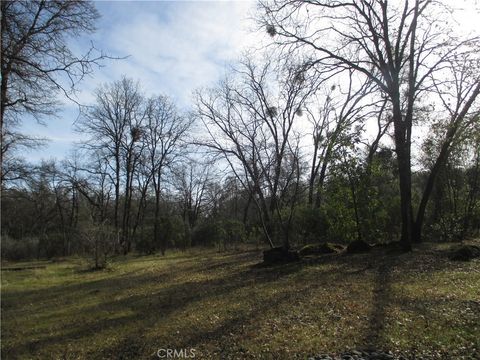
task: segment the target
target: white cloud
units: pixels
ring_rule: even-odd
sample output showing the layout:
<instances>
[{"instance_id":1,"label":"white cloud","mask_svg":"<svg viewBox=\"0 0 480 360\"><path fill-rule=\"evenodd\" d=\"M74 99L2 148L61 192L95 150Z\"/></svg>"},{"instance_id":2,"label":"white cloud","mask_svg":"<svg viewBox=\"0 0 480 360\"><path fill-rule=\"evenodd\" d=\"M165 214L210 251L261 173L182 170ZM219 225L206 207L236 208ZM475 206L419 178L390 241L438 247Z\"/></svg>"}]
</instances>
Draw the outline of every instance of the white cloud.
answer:
<instances>
[{"instance_id":1,"label":"white cloud","mask_svg":"<svg viewBox=\"0 0 480 360\"><path fill-rule=\"evenodd\" d=\"M206 85L219 77L223 73L225 64L239 56L241 50L252 38L244 27L248 11L254 3L246 2L216 2L200 3L179 3L174 6L159 6L158 12L147 12L150 8L144 10L140 7L127 23L113 25L107 40L113 51L130 55L129 59L116 62L110 69L119 75L121 73L134 78L138 78L147 92L165 92L175 96L184 106L188 103L191 91L200 86Z\"/></svg>"},{"instance_id":2,"label":"white cloud","mask_svg":"<svg viewBox=\"0 0 480 360\"><path fill-rule=\"evenodd\" d=\"M243 48L257 41L256 36L248 31L252 27L247 19L255 3L247 1L230 2L100 2L96 4L103 17L93 38L97 47L114 56L131 55L127 59L108 62L82 83L77 98L81 104L90 104L94 102L94 91L100 84L117 80L123 75L138 80L147 94L163 93L172 96L183 108L189 105L192 91L196 88L211 84L224 75L226 65L240 56ZM55 157L60 158L66 155L66 151L79 138L79 134L74 133L72 125L78 113L75 106L65 101L65 110L61 115L61 121L53 119L46 119L47 128L37 126L31 121L25 121L23 131L32 135L50 137L52 141L43 149L35 153L35 159ZM90 45L90 39L83 38L73 45L79 54Z\"/></svg>"}]
</instances>

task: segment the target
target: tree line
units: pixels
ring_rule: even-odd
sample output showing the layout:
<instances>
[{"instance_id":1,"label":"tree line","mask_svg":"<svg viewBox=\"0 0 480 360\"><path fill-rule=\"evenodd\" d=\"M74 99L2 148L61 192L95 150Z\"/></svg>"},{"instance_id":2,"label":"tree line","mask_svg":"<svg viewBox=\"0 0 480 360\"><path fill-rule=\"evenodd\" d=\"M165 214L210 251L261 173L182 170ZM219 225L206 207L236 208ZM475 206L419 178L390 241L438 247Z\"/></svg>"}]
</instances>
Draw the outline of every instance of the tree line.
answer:
<instances>
[{"instance_id":1,"label":"tree line","mask_svg":"<svg viewBox=\"0 0 480 360\"><path fill-rule=\"evenodd\" d=\"M196 90L189 110L180 109L168 96L144 94L139 83L126 77L98 87L93 104L83 105L75 127L89 138L63 161L48 161L33 166L19 159L16 152L3 146L10 138L32 147L34 141L11 131L25 111L44 115L45 106L12 101L20 80L11 75L2 106L2 255L8 257L47 257L86 253L94 254L96 265L101 267L109 253L150 252L201 245L229 246L247 242L287 248L305 243L326 241L349 242L356 239L372 242L399 240L405 250L426 238L432 240L459 240L477 233L480 227L480 173L479 40L474 36L457 37L445 20L449 9L429 0L392 4L382 1L270 1L258 3L258 22L271 39L266 51L247 52L218 83ZM28 26L8 22L2 14L2 29L18 27L1 47L30 42ZM16 74L22 63L14 55L2 57L2 74ZM4 2L13 10L46 6L43 1L30 3ZM99 58L90 58L83 71L108 58L101 53ZM92 6L90 19L77 19L79 23L94 21L96 15ZM18 19L36 21L18 10ZM82 8L92 3L71 2ZM69 11L60 2L58 12ZM39 94L50 99L52 92ZM91 29L83 25L77 31ZM58 35L67 28L58 27Z\"/></svg>"}]
</instances>

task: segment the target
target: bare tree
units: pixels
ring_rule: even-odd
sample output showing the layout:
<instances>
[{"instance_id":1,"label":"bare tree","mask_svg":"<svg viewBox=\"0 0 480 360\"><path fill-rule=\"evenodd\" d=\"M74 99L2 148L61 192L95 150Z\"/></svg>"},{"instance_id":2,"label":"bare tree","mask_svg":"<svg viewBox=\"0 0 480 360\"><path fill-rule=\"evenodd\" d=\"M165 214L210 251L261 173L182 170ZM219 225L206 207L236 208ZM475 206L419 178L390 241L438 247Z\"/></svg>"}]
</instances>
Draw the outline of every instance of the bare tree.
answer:
<instances>
[{"instance_id":1,"label":"bare tree","mask_svg":"<svg viewBox=\"0 0 480 360\"><path fill-rule=\"evenodd\" d=\"M9 149L9 144L23 138L19 135L15 136L13 129L20 121L22 115L29 114L39 119L43 116L55 115L58 105L56 95L60 93L72 100L77 84L108 56L98 51L92 46L86 53L79 56L74 54L68 45L68 39L95 31L95 22L99 15L92 2L76 0L72 1L48 1L44 0L18 1L2 1L0 18L1 28L1 83L0 106L0 124L2 148L0 161L3 165L3 157Z\"/></svg>"},{"instance_id":2,"label":"bare tree","mask_svg":"<svg viewBox=\"0 0 480 360\"><path fill-rule=\"evenodd\" d=\"M305 79L299 77L298 68L294 66L286 66L278 77L273 76L273 65L268 61L259 66L247 58L235 72L235 78L224 82L219 87L208 92L197 92L197 112L207 128L209 137L203 144L225 159L244 188L250 192L259 212L265 237L272 248L277 236L274 222L276 218L282 229L284 247L289 248L288 234L290 229L289 224L290 215L285 219L281 211L284 206L289 206L298 199L287 197L288 189L299 179L299 135L295 130L294 124L302 115L301 108L313 89Z\"/></svg>"},{"instance_id":3,"label":"bare tree","mask_svg":"<svg viewBox=\"0 0 480 360\"><path fill-rule=\"evenodd\" d=\"M124 245L124 252L127 253L131 251L131 220L132 198L135 192L134 185L134 178L137 172L137 168L142 158L145 144L142 140L144 133L142 129L146 114L143 97L140 93L135 93L135 105L131 115L127 117L126 131L123 135L123 138L121 143L124 175L125 182L123 211L122 220L122 242Z\"/></svg>"},{"instance_id":4,"label":"bare tree","mask_svg":"<svg viewBox=\"0 0 480 360\"><path fill-rule=\"evenodd\" d=\"M213 162L196 161L193 159L185 159L182 164L176 167L173 171L175 187L179 194L180 206L182 217L184 222L186 239L185 244L191 244L191 233L197 222L201 214L205 211L207 206L206 202L206 193L208 184L211 180Z\"/></svg>"},{"instance_id":5,"label":"bare tree","mask_svg":"<svg viewBox=\"0 0 480 360\"><path fill-rule=\"evenodd\" d=\"M435 180L439 173L446 164L450 153L455 144L461 143L467 134L479 120L480 108L478 99L480 92L479 61L476 56L460 56L449 61L449 66L445 70L445 76L442 80L432 79L434 86L433 91L437 98L437 106L441 109L432 111L439 118L431 125L437 133L441 132L437 154L430 154L432 159L427 180L414 221L413 229L415 241L420 242L426 208L434 186ZM432 141L432 136L427 141Z\"/></svg>"},{"instance_id":6,"label":"bare tree","mask_svg":"<svg viewBox=\"0 0 480 360\"><path fill-rule=\"evenodd\" d=\"M363 82L353 78L353 71L349 71L344 85L334 84L324 87L323 95L315 94L306 109L307 117L312 125L313 150L308 183L308 204L314 204L314 195L316 191L315 202L315 207L319 207L321 202L322 190L329 166L333 159L338 148L345 146L353 141L355 137L359 137L359 132L365 121L377 111L378 100L371 95L374 89L372 82L367 79Z\"/></svg>"},{"instance_id":7,"label":"bare tree","mask_svg":"<svg viewBox=\"0 0 480 360\"><path fill-rule=\"evenodd\" d=\"M426 0L405 1L393 4L384 0L352 0L348 1L330 0L308 1L277 0L261 2L260 7L263 13L262 23L284 51L309 55L311 66L326 66L332 69L350 69L367 77L377 86L391 104L395 147L398 165L401 201L402 233L401 239L405 250L411 249L413 217L412 212L411 159L412 129L415 107L425 91L433 86L430 79L444 68L447 60L460 53L472 51L471 43L478 43L478 38L463 40L455 37L448 27L447 17L441 13L442 8L438 1Z\"/></svg>"},{"instance_id":8,"label":"bare tree","mask_svg":"<svg viewBox=\"0 0 480 360\"><path fill-rule=\"evenodd\" d=\"M128 198L131 187L132 167L136 160L135 149L141 135L141 122L144 117L143 97L137 84L133 80L125 78L110 84L105 84L96 90L96 104L86 109L77 123L78 130L91 135L86 145L87 149L103 155L111 173L115 190L113 223L118 236L120 228L120 201L122 178L124 172L126 176L126 205L125 211L129 210ZM125 231L126 217L125 212L122 224ZM122 243L124 239L126 234L122 234Z\"/></svg>"},{"instance_id":9,"label":"bare tree","mask_svg":"<svg viewBox=\"0 0 480 360\"><path fill-rule=\"evenodd\" d=\"M24 150L35 150L45 145L46 139L22 134L15 130L15 126L10 126L8 129L3 130L2 142L1 146L2 156L1 170L0 172L1 178L0 183L3 185L24 179L28 174L28 166L23 158L17 154L17 150L21 149Z\"/></svg>"},{"instance_id":10,"label":"bare tree","mask_svg":"<svg viewBox=\"0 0 480 360\"><path fill-rule=\"evenodd\" d=\"M142 152L139 156L138 162L134 176L132 180L132 185L134 189L136 189L137 196L136 197L138 202L136 211L132 226L131 227L131 238L135 239L138 227L142 225L145 215L147 209L148 199L148 192L151 184L152 178L152 174L148 165L148 157L144 148ZM143 135L143 141L145 138Z\"/></svg>"},{"instance_id":11,"label":"bare tree","mask_svg":"<svg viewBox=\"0 0 480 360\"><path fill-rule=\"evenodd\" d=\"M96 223L91 221L81 225L83 225L80 230L80 234L84 243L87 247L90 253L93 253L94 270L104 269L107 265L107 257L109 253L111 253L115 235L111 231L109 227L104 223Z\"/></svg>"},{"instance_id":12,"label":"bare tree","mask_svg":"<svg viewBox=\"0 0 480 360\"><path fill-rule=\"evenodd\" d=\"M108 213L111 203L113 188L111 179L111 175L108 163L104 156L101 152L89 153L89 160L83 163L80 162L78 153L71 158L66 160L64 166L64 178L71 183L73 195L72 204L72 223L78 223L78 208L81 196L85 199L88 205L89 218L95 223L105 223L108 219Z\"/></svg>"},{"instance_id":13,"label":"bare tree","mask_svg":"<svg viewBox=\"0 0 480 360\"><path fill-rule=\"evenodd\" d=\"M154 232L154 243L160 242L160 203L161 197L162 181L166 171L172 164L181 152L184 141L192 122L191 118L180 115L173 102L165 96L157 96L149 99L146 106L146 117L144 130L146 154L146 163L149 170L149 175L154 189L155 199ZM160 245L162 254L164 254L166 249L166 244L163 240Z\"/></svg>"}]
</instances>

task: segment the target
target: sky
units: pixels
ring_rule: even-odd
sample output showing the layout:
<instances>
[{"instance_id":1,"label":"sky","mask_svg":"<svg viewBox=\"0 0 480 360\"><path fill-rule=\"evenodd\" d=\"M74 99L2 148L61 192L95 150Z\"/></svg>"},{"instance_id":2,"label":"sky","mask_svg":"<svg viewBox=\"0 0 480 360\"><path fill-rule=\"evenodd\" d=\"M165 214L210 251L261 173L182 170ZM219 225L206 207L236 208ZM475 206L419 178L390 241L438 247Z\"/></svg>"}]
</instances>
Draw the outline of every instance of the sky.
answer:
<instances>
[{"instance_id":1,"label":"sky","mask_svg":"<svg viewBox=\"0 0 480 360\"><path fill-rule=\"evenodd\" d=\"M94 101L94 90L101 84L118 80L124 75L138 81L146 95L165 94L171 97L180 108L186 108L191 103L192 93L195 89L213 84L224 75L228 65L240 57L243 50L248 46L255 46L256 37L252 30L255 25L251 18L256 3L249 1L195 2L175 1L99 1L94 4L101 15L95 34L83 36L80 40L69 42L76 55L84 53L92 41L96 47L112 56L129 58L108 61L80 84L77 96L79 103L91 105ZM25 119L21 131L28 134L50 139L47 146L24 153L26 159L33 162L52 158L63 159L73 148L75 142L82 142L82 135L74 131L74 122L78 116L78 106L65 100L58 117L44 120L45 125L38 124L34 119Z\"/></svg>"},{"instance_id":2,"label":"sky","mask_svg":"<svg viewBox=\"0 0 480 360\"><path fill-rule=\"evenodd\" d=\"M95 4L101 15L95 34L83 36L79 41L69 42L76 55L85 53L91 42L98 48L112 56L122 57L129 56L125 59L106 61L103 66L82 82L79 87L78 101L85 105L94 103L94 91L100 84L118 80L124 75L138 81L146 95L165 94L171 97L180 108L187 108L191 102L193 89L210 86L223 77L229 64L233 63L247 47L260 47L266 35L254 31L255 25L252 19L256 5L254 1L97 1ZM79 114L77 106L73 103L65 101L57 118L45 119L45 125L38 124L34 119L25 119L21 131L27 134L50 139L49 144L40 149L31 150L23 153L23 157L32 162L54 158L61 159L69 155L74 147L75 142L82 142L82 135L74 131L74 123ZM480 4L478 0L447 0L457 7L464 8L459 14L458 28L468 33L477 27Z\"/></svg>"}]
</instances>

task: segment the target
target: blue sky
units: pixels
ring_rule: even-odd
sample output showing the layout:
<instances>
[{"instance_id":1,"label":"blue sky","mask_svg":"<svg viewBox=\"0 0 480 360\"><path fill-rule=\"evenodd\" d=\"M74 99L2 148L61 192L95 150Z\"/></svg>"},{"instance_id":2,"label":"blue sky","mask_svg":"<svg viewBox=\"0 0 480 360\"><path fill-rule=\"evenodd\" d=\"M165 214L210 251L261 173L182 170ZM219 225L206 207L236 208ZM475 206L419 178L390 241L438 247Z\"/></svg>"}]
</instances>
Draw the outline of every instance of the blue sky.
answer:
<instances>
[{"instance_id":1,"label":"blue sky","mask_svg":"<svg viewBox=\"0 0 480 360\"><path fill-rule=\"evenodd\" d=\"M79 87L78 100L84 104L92 104L94 100L93 92L102 83L118 80L123 75L138 80L147 95L166 94L173 98L181 108L186 108L190 103L192 91L197 88L213 84L225 74L227 66L240 56L242 51L248 47L260 47L267 34L253 31L256 25L251 19L255 9L255 1L169 1L97 1L96 6L102 16L97 25L97 32L83 37L80 41L72 41L71 46L78 55L84 53L92 40L96 47L113 56L130 56L124 60L105 62L105 66L96 70L92 76L85 79ZM55 158L62 159L73 149L74 142L82 142L82 135L73 131L73 124L78 115L78 108L73 104L65 101L62 110L57 118L44 119L45 126L40 125L31 119L25 119L21 131L28 134L51 139L47 146L20 154L29 161L37 162L43 159ZM478 0L447 0L457 7L464 9L458 13L458 27L461 32L469 32L477 30L478 16Z\"/></svg>"},{"instance_id":2,"label":"blue sky","mask_svg":"<svg viewBox=\"0 0 480 360\"><path fill-rule=\"evenodd\" d=\"M144 91L149 95L162 93L171 96L181 108L188 107L193 89L215 83L225 72L226 66L240 56L243 48L254 44L258 35L251 32L255 24L250 20L256 3L248 1L208 2L204 1L190 2L177 1L173 2L147 1L102 1L95 4L102 16L97 25L97 32L83 37L80 41L71 41L71 47L78 54L85 52L91 41L99 48L113 56L130 56L124 60L105 62L105 66L96 70L92 76L84 80L79 87L78 100L83 104L91 104L94 100L93 92L98 85L119 79L123 74L140 82ZM23 153L25 159L36 162L41 159L64 158L73 147L74 142L82 141L81 134L73 132L73 123L78 115L77 107L66 100L57 118L45 119L45 127L30 119L25 119L21 132L50 139L48 145L41 149Z\"/></svg>"}]
</instances>

